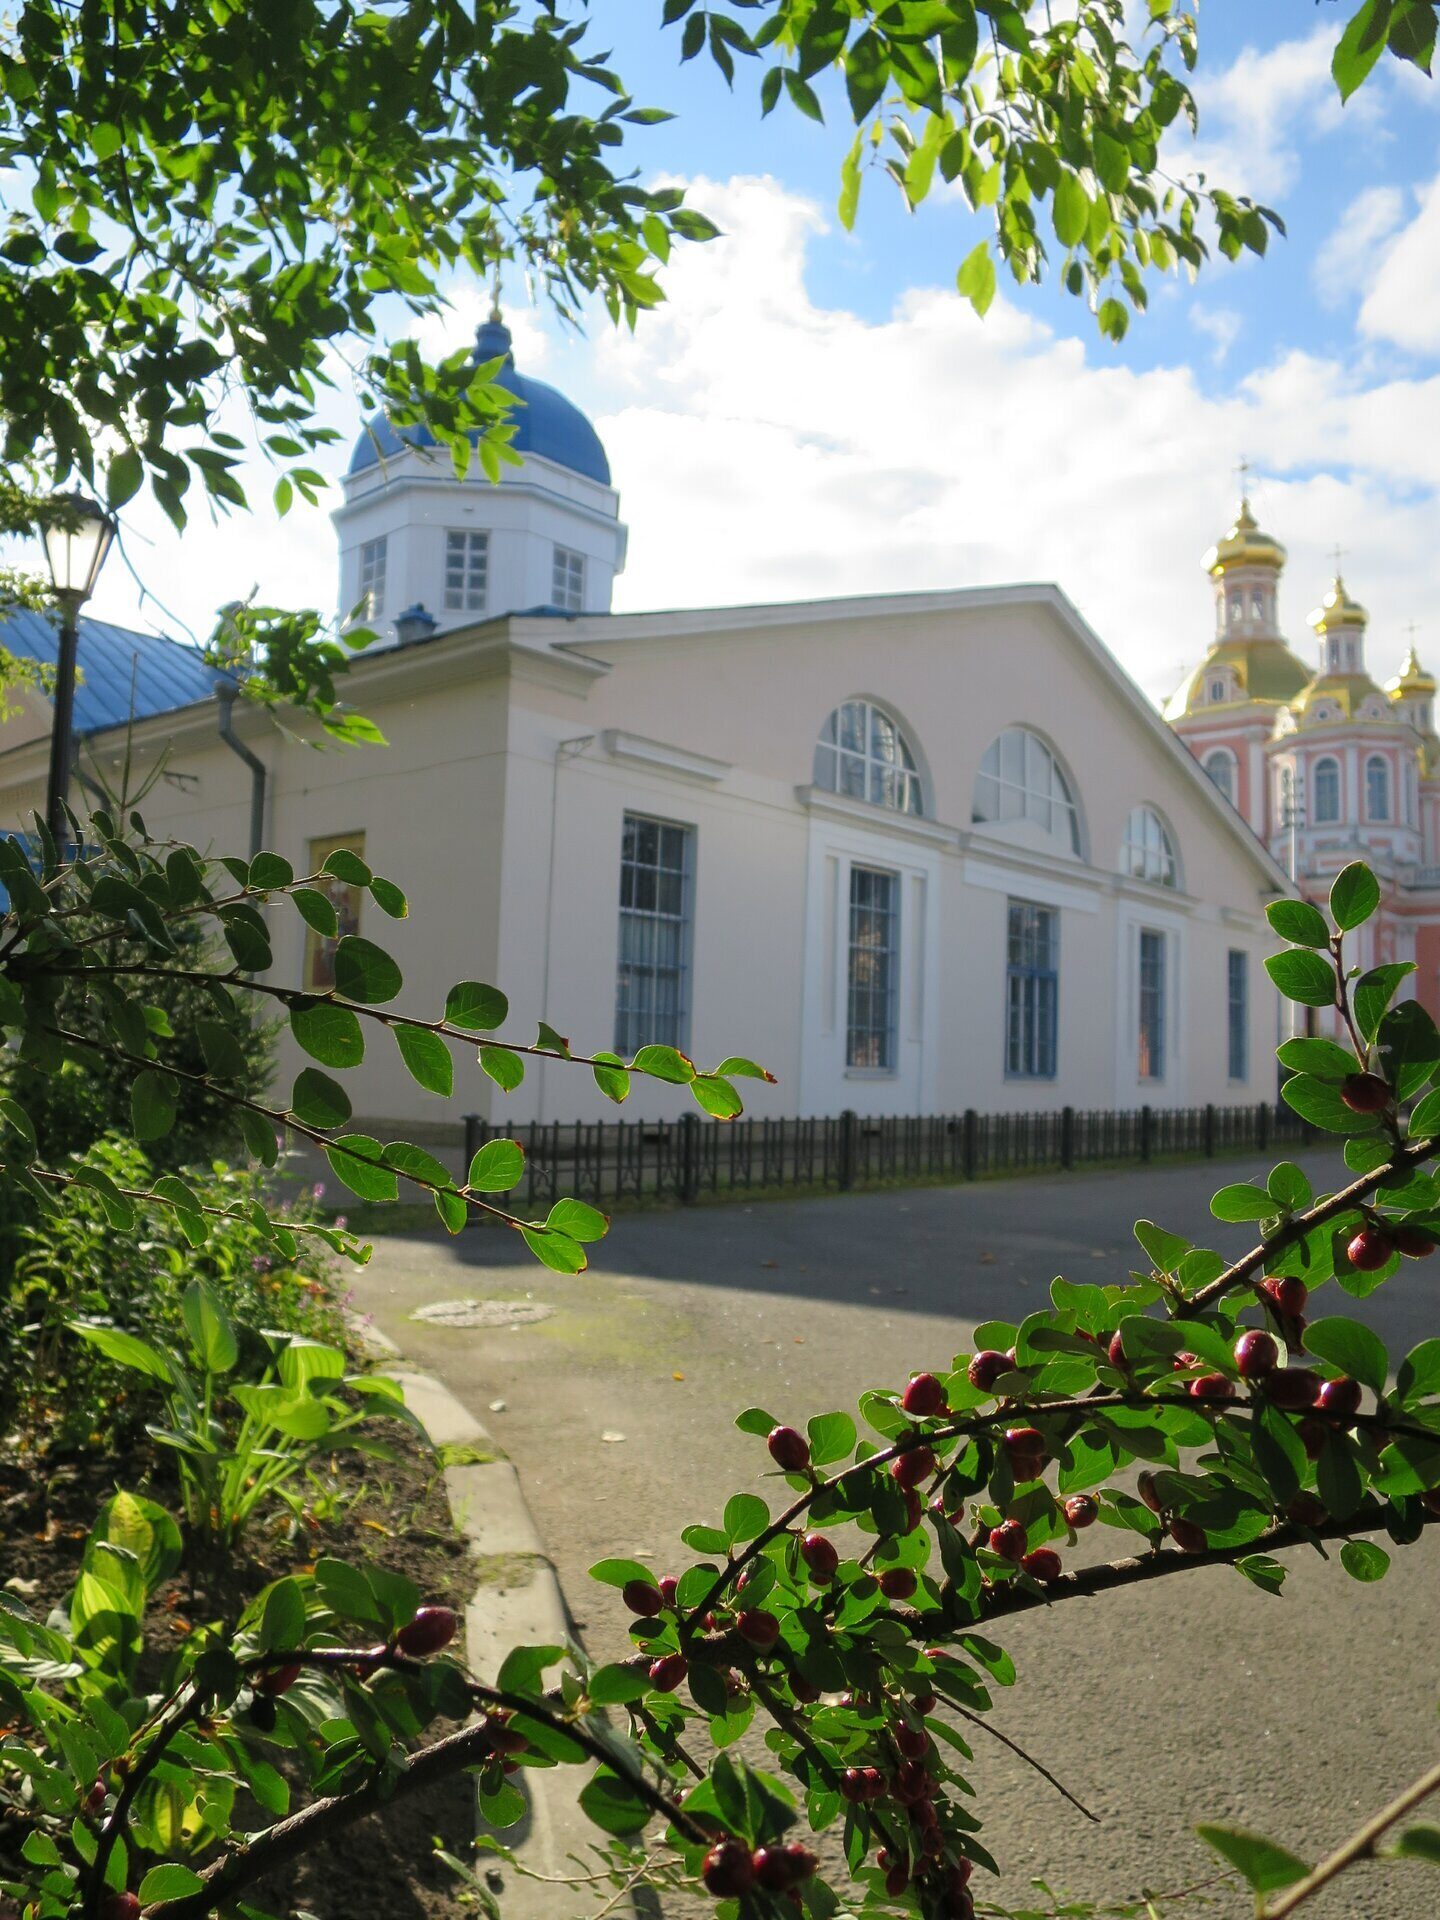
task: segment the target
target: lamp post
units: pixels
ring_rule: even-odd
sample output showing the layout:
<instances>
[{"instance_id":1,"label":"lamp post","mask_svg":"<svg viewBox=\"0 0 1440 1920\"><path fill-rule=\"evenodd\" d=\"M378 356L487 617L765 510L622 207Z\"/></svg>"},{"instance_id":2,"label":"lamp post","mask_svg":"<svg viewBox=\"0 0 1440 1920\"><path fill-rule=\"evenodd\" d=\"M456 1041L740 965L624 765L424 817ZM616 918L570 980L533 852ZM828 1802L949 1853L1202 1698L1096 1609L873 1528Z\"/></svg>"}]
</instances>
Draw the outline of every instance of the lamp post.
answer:
<instances>
[{"instance_id":1,"label":"lamp post","mask_svg":"<svg viewBox=\"0 0 1440 1920\"><path fill-rule=\"evenodd\" d=\"M46 821L58 847L64 847L67 836L64 805L68 795L80 609L91 596L116 531L114 520L95 502L80 491L54 497L54 518L47 518L42 537L61 622L46 803Z\"/></svg>"}]
</instances>

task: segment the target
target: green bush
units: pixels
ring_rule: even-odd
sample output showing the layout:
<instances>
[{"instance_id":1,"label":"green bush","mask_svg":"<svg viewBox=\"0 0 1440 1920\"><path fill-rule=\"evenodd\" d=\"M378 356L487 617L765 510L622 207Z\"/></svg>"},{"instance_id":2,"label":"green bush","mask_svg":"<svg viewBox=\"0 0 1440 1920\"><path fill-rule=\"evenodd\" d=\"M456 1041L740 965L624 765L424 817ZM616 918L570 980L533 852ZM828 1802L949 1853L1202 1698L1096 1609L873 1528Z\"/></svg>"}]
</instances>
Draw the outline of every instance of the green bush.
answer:
<instances>
[{"instance_id":1,"label":"green bush","mask_svg":"<svg viewBox=\"0 0 1440 1920\"><path fill-rule=\"evenodd\" d=\"M213 1285L231 1315L248 1325L334 1340L342 1330L332 1262L326 1246L302 1231L317 1215L318 1190L305 1189L283 1214L297 1247L288 1261L252 1217L265 1194L260 1174L215 1160L206 1170L187 1169L186 1185L209 1214L213 1229L201 1246L191 1246L176 1212L157 1210L142 1237L114 1231L107 1206L115 1191L147 1190L157 1178L144 1152L131 1141L108 1135L69 1163L75 1175L66 1208L23 1223L15 1231L16 1255L7 1290L0 1294L0 1425L7 1429L17 1421L40 1447L121 1446L140 1430L145 1404L128 1375L96 1350L82 1346L65 1330L73 1318L95 1319L132 1334L168 1343L184 1341L183 1295L197 1278Z\"/></svg>"}]
</instances>

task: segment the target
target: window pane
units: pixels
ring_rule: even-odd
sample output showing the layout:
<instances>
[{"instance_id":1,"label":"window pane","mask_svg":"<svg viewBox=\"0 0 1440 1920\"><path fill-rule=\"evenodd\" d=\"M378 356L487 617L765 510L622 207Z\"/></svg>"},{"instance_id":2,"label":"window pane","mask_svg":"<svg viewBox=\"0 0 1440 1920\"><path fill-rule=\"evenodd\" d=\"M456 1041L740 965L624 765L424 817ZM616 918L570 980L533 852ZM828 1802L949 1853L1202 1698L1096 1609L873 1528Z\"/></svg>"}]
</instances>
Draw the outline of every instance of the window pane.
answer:
<instances>
[{"instance_id":1,"label":"window pane","mask_svg":"<svg viewBox=\"0 0 1440 1920\"><path fill-rule=\"evenodd\" d=\"M849 951L847 1017L847 1064L852 1067L889 1071L894 1069L898 964L898 879L893 873L852 866L850 882Z\"/></svg>"},{"instance_id":2,"label":"window pane","mask_svg":"<svg viewBox=\"0 0 1440 1920\"><path fill-rule=\"evenodd\" d=\"M1246 954L1239 950L1230 950L1227 956L1228 1076L1232 1081L1245 1081L1248 1077L1248 971Z\"/></svg>"},{"instance_id":3,"label":"window pane","mask_svg":"<svg viewBox=\"0 0 1440 1920\"><path fill-rule=\"evenodd\" d=\"M1139 1040L1138 1053L1139 1075L1140 1079L1159 1080L1163 1078L1165 1067L1165 971L1164 934L1150 930L1141 930L1139 937Z\"/></svg>"},{"instance_id":4,"label":"window pane","mask_svg":"<svg viewBox=\"0 0 1440 1920\"><path fill-rule=\"evenodd\" d=\"M622 833L615 1050L628 1058L646 1043L684 1047L688 1012L686 1002L690 914L691 828L627 813Z\"/></svg>"},{"instance_id":5,"label":"window pane","mask_svg":"<svg viewBox=\"0 0 1440 1920\"><path fill-rule=\"evenodd\" d=\"M1054 1077L1057 1069L1058 947L1058 912L1054 909L1012 900L1008 906L1006 1004L1006 1073L1022 1077Z\"/></svg>"}]
</instances>

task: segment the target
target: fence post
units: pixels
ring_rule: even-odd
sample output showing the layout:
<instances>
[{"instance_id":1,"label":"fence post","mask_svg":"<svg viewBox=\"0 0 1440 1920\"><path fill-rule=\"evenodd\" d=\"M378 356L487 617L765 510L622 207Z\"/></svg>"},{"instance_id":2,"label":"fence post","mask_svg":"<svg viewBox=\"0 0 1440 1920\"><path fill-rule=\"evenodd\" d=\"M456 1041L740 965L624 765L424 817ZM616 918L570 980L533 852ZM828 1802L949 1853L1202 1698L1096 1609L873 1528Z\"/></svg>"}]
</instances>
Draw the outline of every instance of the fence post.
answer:
<instances>
[{"instance_id":1,"label":"fence post","mask_svg":"<svg viewBox=\"0 0 1440 1920\"><path fill-rule=\"evenodd\" d=\"M841 1191L850 1189L853 1183L854 1173L857 1115L853 1109L845 1109L840 1116L838 1184Z\"/></svg>"},{"instance_id":2,"label":"fence post","mask_svg":"<svg viewBox=\"0 0 1440 1920\"><path fill-rule=\"evenodd\" d=\"M974 1108L967 1108L963 1114L962 1125L962 1161L964 1174L967 1179L972 1180L976 1177L977 1163L977 1145L978 1117Z\"/></svg>"},{"instance_id":3,"label":"fence post","mask_svg":"<svg viewBox=\"0 0 1440 1920\"><path fill-rule=\"evenodd\" d=\"M686 1111L680 1121L680 1143L679 1196L683 1204L693 1204L697 1196L699 1180L699 1119L694 1112Z\"/></svg>"},{"instance_id":4,"label":"fence post","mask_svg":"<svg viewBox=\"0 0 1440 1920\"><path fill-rule=\"evenodd\" d=\"M1139 1140L1140 1158L1142 1162L1149 1162L1151 1155L1152 1121L1152 1108L1148 1105L1143 1105L1140 1111L1140 1135Z\"/></svg>"},{"instance_id":5,"label":"fence post","mask_svg":"<svg viewBox=\"0 0 1440 1920\"><path fill-rule=\"evenodd\" d=\"M1068 1170L1073 1169L1075 1146L1075 1114L1072 1106L1066 1105L1061 1112L1061 1164L1063 1169Z\"/></svg>"},{"instance_id":6,"label":"fence post","mask_svg":"<svg viewBox=\"0 0 1440 1920\"><path fill-rule=\"evenodd\" d=\"M1257 1125L1257 1149L1263 1151L1268 1147L1268 1141L1270 1110L1268 1102L1260 1101L1257 1105L1256 1115Z\"/></svg>"},{"instance_id":7,"label":"fence post","mask_svg":"<svg viewBox=\"0 0 1440 1920\"><path fill-rule=\"evenodd\" d=\"M464 1161L462 1169L462 1177L468 1181L468 1171L474 1156L482 1143L482 1132L484 1124L478 1114L468 1113L463 1116L464 1132Z\"/></svg>"},{"instance_id":8,"label":"fence post","mask_svg":"<svg viewBox=\"0 0 1440 1920\"><path fill-rule=\"evenodd\" d=\"M1215 1152L1216 1110L1213 1104L1207 1102L1203 1115L1203 1150L1207 1158L1213 1158Z\"/></svg>"}]
</instances>

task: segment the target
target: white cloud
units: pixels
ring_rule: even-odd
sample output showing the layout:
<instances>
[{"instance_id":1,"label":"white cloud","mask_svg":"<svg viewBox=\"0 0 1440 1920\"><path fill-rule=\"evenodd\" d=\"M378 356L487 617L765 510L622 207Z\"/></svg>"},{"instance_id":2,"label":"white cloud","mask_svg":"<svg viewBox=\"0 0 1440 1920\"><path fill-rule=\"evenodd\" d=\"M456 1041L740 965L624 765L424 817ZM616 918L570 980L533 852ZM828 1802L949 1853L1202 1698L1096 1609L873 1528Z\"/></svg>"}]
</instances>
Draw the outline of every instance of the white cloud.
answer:
<instances>
[{"instance_id":1,"label":"white cloud","mask_svg":"<svg viewBox=\"0 0 1440 1920\"><path fill-rule=\"evenodd\" d=\"M1201 126L1198 143L1174 156L1207 175L1209 182L1272 204L1294 187L1300 171L1300 135L1326 131L1338 123L1342 107L1329 70L1336 30L1328 21L1304 38L1285 41L1267 49L1245 48L1227 68L1211 76L1198 75L1194 87ZM1358 95L1348 110L1356 120L1366 113L1369 103Z\"/></svg>"},{"instance_id":2,"label":"white cloud","mask_svg":"<svg viewBox=\"0 0 1440 1920\"><path fill-rule=\"evenodd\" d=\"M1362 384L1334 362L1294 353L1214 399L1185 367L1130 370L1087 342L1059 337L1001 299L982 323L949 289L909 289L882 322L814 304L805 285L806 249L823 226L818 208L769 178L693 183L691 198L719 221L728 238L676 260L665 305L630 338L608 333L595 341L595 367L616 398L598 417L631 525L630 561L616 598L627 609L1057 579L1152 696L1163 696L1204 648L1212 622L1199 557L1233 506L1231 473L1242 448L1258 466L1257 508L1292 554L1283 603L1292 635L1309 657L1304 617L1327 585L1327 552L1338 538L1348 548L1347 577L1374 613L1375 666L1388 671L1402 623L1434 594L1426 557L1440 479L1440 380Z\"/></svg>"},{"instance_id":3,"label":"white cloud","mask_svg":"<svg viewBox=\"0 0 1440 1920\"><path fill-rule=\"evenodd\" d=\"M1360 309L1358 324L1363 335L1434 357L1440 345L1440 176L1420 191L1418 212L1392 242L1374 273Z\"/></svg>"},{"instance_id":4,"label":"white cloud","mask_svg":"<svg viewBox=\"0 0 1440 1920\"><path fill-rule=\"evenodd\" d=\"M1328 239L1318 248L1311 270L1312 283L1322 305L1336 308L1362 295L1383 256L1386 245L1405 219L1405 197L1397 186L1383 185L1365 189L1351 201Z\"/></svg>"},{"instance_id":5,"label":"white cloud","mask_svg":"<svg viewBox=\"0 0 1440 1920\"><path fill-rule=\"evenodd\" d=\"M1191 308L1189 316L1192 325L1212 341L1211 359L1217 366L1223 364L1240 333L1243 324L1241 314L1231 309L1206 307L1196 304Z\"/></svg>"}]
</instances>

